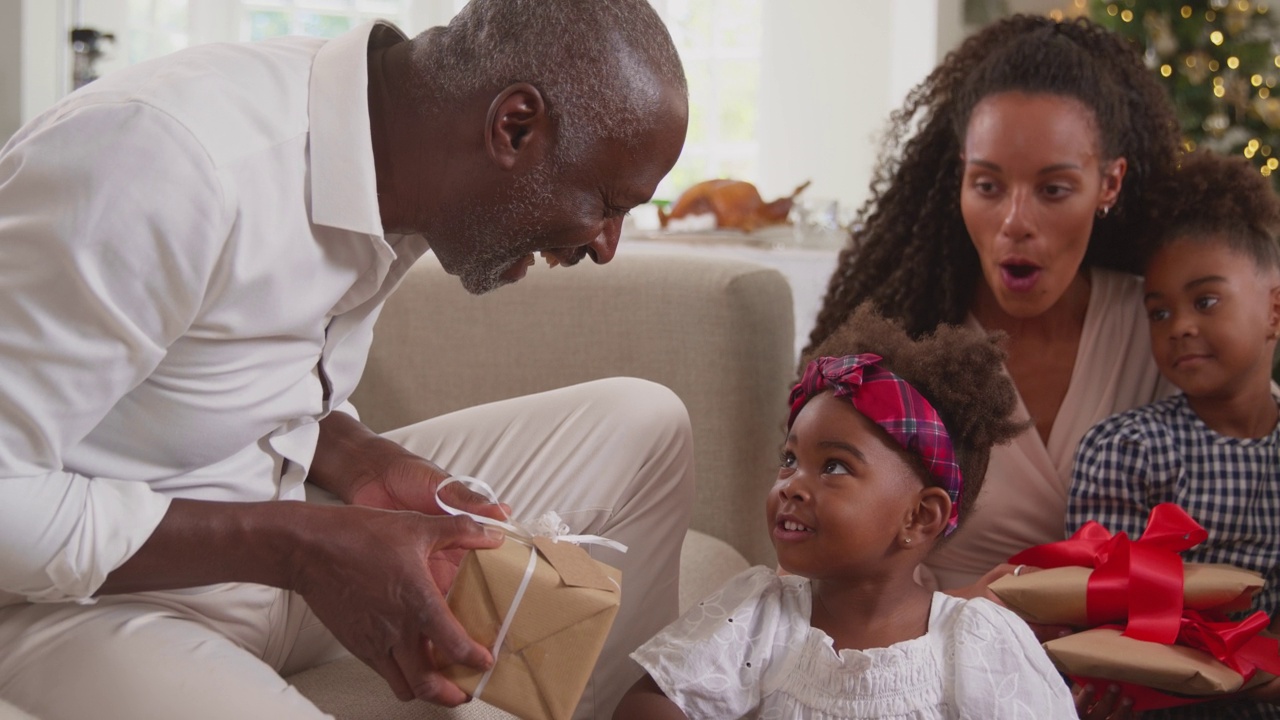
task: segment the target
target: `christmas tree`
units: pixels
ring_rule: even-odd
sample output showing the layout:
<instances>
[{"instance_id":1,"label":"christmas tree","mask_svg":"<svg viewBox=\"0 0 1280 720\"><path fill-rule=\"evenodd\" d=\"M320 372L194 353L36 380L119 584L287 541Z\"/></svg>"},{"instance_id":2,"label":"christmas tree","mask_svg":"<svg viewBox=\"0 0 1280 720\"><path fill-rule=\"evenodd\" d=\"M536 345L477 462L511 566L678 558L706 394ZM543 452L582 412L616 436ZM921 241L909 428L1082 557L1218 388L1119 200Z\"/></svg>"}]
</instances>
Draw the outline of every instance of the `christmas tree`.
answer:
<instances>
[{"instance_id":1,"label":"christmas tree","mask_svg":"<svg viewBox=\"0 0 1280 720\"><path fill-rule=\"evenodd\" d=\"M1175 103L1188 150L1200 146L1225 154L1241 154L1254 162L1262 174L1275 180L1280 174L1280 25L1280 0L1092 0L1088 10L1094 20L1137 43L1151 69L1165 82ZM1085 0L1074 0L1077 7L1083 7Z\"/></svg>"}]
</instances>

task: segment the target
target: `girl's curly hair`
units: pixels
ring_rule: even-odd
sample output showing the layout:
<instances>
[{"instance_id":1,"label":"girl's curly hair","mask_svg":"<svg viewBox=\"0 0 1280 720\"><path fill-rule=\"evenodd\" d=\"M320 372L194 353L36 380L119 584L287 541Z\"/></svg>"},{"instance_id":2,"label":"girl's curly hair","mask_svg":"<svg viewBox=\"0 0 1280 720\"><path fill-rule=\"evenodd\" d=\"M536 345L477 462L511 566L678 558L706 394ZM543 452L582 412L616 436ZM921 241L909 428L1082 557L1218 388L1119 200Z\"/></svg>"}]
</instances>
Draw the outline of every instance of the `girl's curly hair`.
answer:
<instances>
[{"instance_id":1,"label":"girl's curly hair","mask_svg":"<svg viewBox=\"0 0 1280 720\"><path fill-rule=\"evenodd\" d=\"M974 106L985 97L1002 92L1057 95L1076 99L1093 112L1104 159L1126 158L1128 168L1117 204L1107 218L1096 220L1084 263L1139 273L1153 215L1151 187L1173 172L1179 152L1179 127L1168 95L1125 39L1084 18L1060 23L1046 17L1018 15L995 22L969 38L908 95L903 107L893 113L873 178L870 197L860 209L851 242L842 252L806 350L814 348L839 327L855 307L868 300L901 322L914 337L940 325L962 323L981 275L978 257L967 232L960 211L962 141Z\"/></svg>"},{"instance_id":2,"label":"girl's curly hair","mask_svg":"<svg viewBox=\"0 0 1280 720\"><path fill-rule=\"evenodd\" d=\"M1222 241L1230 248L1251 258L1260 270L1280 270L1280 199L1269 183L1247 159L1237 156L1228 157L1202 150L1185 155L1170 187L1168 207L1164 214L1160 245L1179 240L1204 241Z\"/></svg>"},{"instance_id":3,"label":"girl's curly hair","mask_svg":"<svg viewBox=\"0 0 1280 720\"><path fill-rule=\"evenodd\" d=\"M884 366L912 385L937 410L949 434L964 482L962 514L972 509L983 484L991 448L995 445L1008 441L1027 428L1027 424L1011 419L1018 401L1011 379L1001 369L1006 354L999 346L1002 334L986 334L960 326L942 325L917 340L908 335L900 323L878 314L870 303L863 303L844 323L813 350L802 357L802 367L814 358L829 356L835 357L870 352L882 356Z\"/></svg>"}]
</instances>

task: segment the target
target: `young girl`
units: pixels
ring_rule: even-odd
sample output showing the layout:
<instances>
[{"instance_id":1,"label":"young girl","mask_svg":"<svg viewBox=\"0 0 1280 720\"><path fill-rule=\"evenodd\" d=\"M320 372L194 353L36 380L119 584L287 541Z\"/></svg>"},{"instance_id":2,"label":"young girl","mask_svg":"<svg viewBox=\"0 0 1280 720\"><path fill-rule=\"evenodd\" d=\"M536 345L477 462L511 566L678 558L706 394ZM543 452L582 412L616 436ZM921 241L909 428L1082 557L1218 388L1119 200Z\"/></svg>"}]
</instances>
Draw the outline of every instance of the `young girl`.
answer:
<instances>
[{"instance_id":1,"label":"young girl","mask_svg":"<svg viewBox=\"0 0 1280 720\"><path fill-rule=\"evenodd\" d=\"M1022 426L1008 419L1016 400L993 339L946 325L918 342L864 306L822 346L791 394L791 412L777 480L766 501L766 515L784 577L763 566L746 570L631 655L648 671L625 697L614 718L1075 718L1071 695L1025 623L986 599L965 600L926 590L914 578L915 568L974 505L992 445L1014 436Z\"/></svg>"},{"instance_id":2,"label":"young girl","mask_svg":"<svg viewBox=\"0 0 1280 720\"><path fill-rule=\"evenodd\" d=\"M1280 323L1280 196L1247 160L1199 151L1184 158L1175 182L1162 234L1146 265L1144 303L1148 315L1152 355L1162 374L1182 391L1172 397L1113 416L1094 426L1083 438L1077 452L1066 523L1070 533L1092 518L1112 531L1140 537L1151 509L1162 502L1175 502L1207 529L1208 539L1182 554L1186 562L1227 563L1259 572L1267 582L1254 599L1252 610L1263 610L1273 618L1272 632L1280 631L1280 543L1277 538L1280 498L1280 401L1270 377ZM1145 718L1280 718L1280 680L1274 680L1243 698L1143 714Z\"/></svg>"}]
</instances>

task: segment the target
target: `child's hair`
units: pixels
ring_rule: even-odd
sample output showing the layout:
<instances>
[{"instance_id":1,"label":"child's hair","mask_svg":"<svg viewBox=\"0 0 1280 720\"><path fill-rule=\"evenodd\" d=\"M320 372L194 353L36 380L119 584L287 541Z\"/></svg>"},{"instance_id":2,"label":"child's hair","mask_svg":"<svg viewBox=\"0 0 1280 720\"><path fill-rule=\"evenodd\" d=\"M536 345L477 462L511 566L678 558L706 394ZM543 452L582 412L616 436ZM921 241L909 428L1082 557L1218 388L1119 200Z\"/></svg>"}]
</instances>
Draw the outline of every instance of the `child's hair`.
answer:
<instances>
[{"instance_id":1,"label":"child's hair","mask_svg":"<svg viewBox=\"0 0 1280 720\"><path fill-rule=\"evenodd\" d=\"M912 339L899 322L880 316L869 301L859 306L845 323L802 359L802 367L817 357L838 357L872 352L882 358L880 364L913 386L937 411L949 435L963 480L962 506L965 515L971 511L982 487L992 446L1009 441L1029 425L1011 419L1018 399L1013 384L1001 368L1006 355L998 345L1002 336L985 334L958 326L942 325L920 339Z\"/></svg>"},{"instance_id":2,"label":"child's hair","mask_svg":"<svg viewBox=\"0 0 1280 720\"><path fill-rule=\"evenodd\" d=\"M1204 150L1185 155L1171 185L1169 202L1156 248L1181 240L1200 242L1219 240L1231 249L1251 257L1260 270L1280 271L1280 200L1268 181L1243 157L1228 157Z\"/></svg>"}]
</instances>

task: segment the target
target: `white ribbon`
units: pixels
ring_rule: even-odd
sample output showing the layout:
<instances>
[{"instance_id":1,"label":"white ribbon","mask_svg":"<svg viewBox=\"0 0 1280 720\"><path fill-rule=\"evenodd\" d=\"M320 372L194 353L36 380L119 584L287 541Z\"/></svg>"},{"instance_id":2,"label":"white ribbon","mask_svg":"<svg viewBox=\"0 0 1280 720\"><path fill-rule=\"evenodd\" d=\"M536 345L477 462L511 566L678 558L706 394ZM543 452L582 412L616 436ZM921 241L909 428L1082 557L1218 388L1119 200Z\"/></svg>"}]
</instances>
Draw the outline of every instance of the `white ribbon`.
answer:
<instances>
[{"instance_id":1,"label":"white ribbon","mask_svg":"<svg viewBox=\"0 0 1280 720\"><path fill-rule=\"evenodd\" d=\"M556 542L562 541L577 544L591 544L604 546L625 553L628 549L626 545L604 537L590 534L571 534L571 530L555 511L549 511L531 521L522 522L514 520L508 515L506 522L464 511L453 507L442 500L439 493L446 487L457 482L484 496L496 506L500 502L491 487L485 482L466 476L450 476L437 486L436 501L439 507L450 515L468 517L479 523L500 528L507 534L526 544L530 543L534 537L546 537Z\"/></svg>"},{"instance_id":2,"label":"white ribbon","mask_svg":"<svg viewBox=\"0 0 1280 720\"><path fill-rule=\"evenodd\" d=\"M601 545L625 553L628 549L626 545L601 536L586 534L571 534L569 526L553 511L549 511L529 522L517 522L504 512L507 517L506 522L454 508L440 497L441 490L452 484L459 483L479 493L496 505L500 503L492 488L485 482L466 476L451 476L438 485L436 491L436 501L439 507L450 515L468 517L481 524L500 528L511 538L530 547L530 557L523 576L500 628L491 651L494 663L480 679L473 694L473 699L478 699L496 667L499 651L536 568L537 551L532 542L534 537L546 537L555 542L564 542Z\"/></svg>"}]
</instances>

